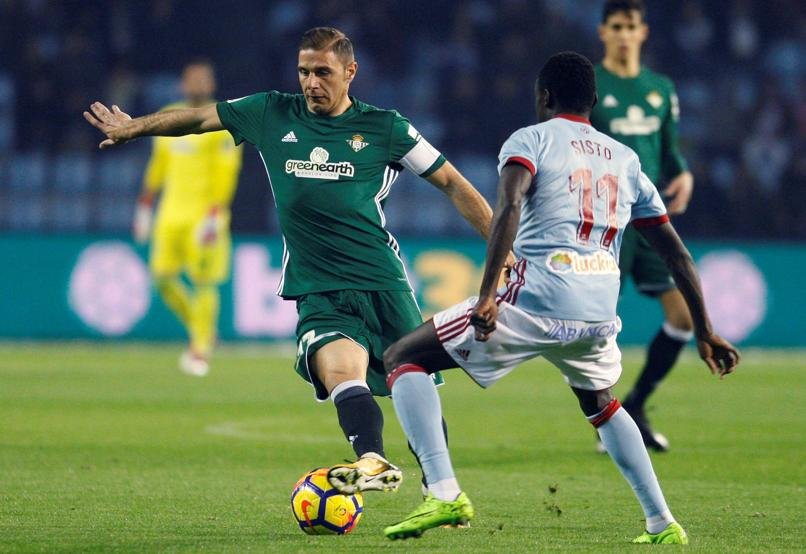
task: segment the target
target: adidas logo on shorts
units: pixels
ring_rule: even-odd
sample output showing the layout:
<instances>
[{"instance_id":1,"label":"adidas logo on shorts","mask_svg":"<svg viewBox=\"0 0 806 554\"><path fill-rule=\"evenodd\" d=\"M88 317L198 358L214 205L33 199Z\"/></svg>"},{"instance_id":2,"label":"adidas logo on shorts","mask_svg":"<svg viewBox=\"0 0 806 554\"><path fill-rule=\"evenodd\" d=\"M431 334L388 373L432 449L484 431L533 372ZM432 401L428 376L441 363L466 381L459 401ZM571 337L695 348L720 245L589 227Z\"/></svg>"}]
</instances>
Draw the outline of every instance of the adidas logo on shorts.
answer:
<instances>
[{"instance_id":1,"label":"adidas logo on shorts","mask_svg":"<svg viewBox=\"0 0 806 554\"><path fill-rule=\"evenodd\" d=\"M295 143L299 142L293 131L291 131L285 135L281 140L283 142L291 142Z\"/></svg>"},{"instance_id":2,"label":"adidas logo on shorts","mask_svg":"<svg viewBox=\"0 0 806 554\"><path fill-rule=\"evenodd\" d=\"M470 353L470 350L466 349L456 349L455 351L458 356L462 359L466 361L467 361L468 358Z\"/></svg>"}]
</instances>

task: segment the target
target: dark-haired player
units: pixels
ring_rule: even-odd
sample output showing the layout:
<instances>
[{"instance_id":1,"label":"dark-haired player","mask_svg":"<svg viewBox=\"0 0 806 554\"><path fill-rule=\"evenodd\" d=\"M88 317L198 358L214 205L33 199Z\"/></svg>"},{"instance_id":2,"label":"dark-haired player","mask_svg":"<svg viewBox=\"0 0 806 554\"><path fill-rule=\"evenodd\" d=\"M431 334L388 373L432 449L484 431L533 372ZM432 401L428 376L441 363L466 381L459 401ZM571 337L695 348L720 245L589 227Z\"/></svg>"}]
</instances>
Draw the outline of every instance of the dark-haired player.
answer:
<instances>
[{"instance_id":1,"label":"dark-haired player","mask_svg":"<svg viewBox=\"0 0 806 554\"><path fill-rule=\"evenodd\" d=\"M640 64L641 48L648 35L643 0L608 0L604 6L599 35L605 49L604 60L595 68L599 101L591 114L591 121L597 129L632 148L638 155L644 171L653 183L669 182L663 192L669 215L683 214L692 195L693 178L678 148L677 126L679 115L678 101L672 82L666 77L650 70ZM665 321L649 346L645 363L632 390L625 399L623 406L634 418L648 447L661 451L668 450L668 441L662 434L653 432L644 412L645 401L672 368L684 346L693 336L693 324L683 297L662 260L643 237L631 225L624 232L620 262L622 281L631 276L638 291L659 301L664 313Z\"/></svg>"},{"instance_id":2,"label":"dark-haired player","mask_svg":"<svg viewBox=\"0 0 806 554\"><path fill-rule=\"evenodd\" d=\"M397 240L385 229L384 203L394 182L404 167L427 180L446 194L460 212L486 238L493 210L471 184L396 111L376 108L347 95L358 68L351 41L338 29L321 27L304 32L298 54L298 73L302 94L285 94L273 90L203 107L164 111L132 119L113 105L112 110L95 102L84 118L107 135L100 148L118 145L142 135L179 136L228 129L237 144L247 141L259 149L273 192L284 243L283 272L278 292L283 298L295 300L299 314L297 371L313 385L317 400L333 399L342 429L359 459L355 463L332 466L328 479L343 492L396 489L402 477L400 470L385 459L382 436L383 414L372 395L388 395L382 359L384 348L420 324L422 320L398 250Z\"/></svg>"},{"instance_id":3,"label":"dark-haired player","mask_svg":"<svg viewBox=\"0 0 806 554\"><path fill-rule=\"evenodd\" d=\"M735 349L711 330L693 260L673 229L656 188L642 171L636 153L594 129L587 118L597 99L593 66L585 57L569 51L553 55L539 73L536 89L539 124L517 130L501 148L498 202L493 220L480 294L439 313L385 351L384 361L397 415L423 467L429 491L425 502L401 522L385 529L386 536L393 539L418 536L433 526L462 523L474 516L473 507L456 480L441 427L441 406L430 373L459 366L481 386L490 386L527 360L541 355L558 368L577 397L582 410L636 494L646 518L646 531L633 542L686 544L687 536L668 509L637 426L611 392L621 373L621 356L615 339L622 325L615 312L619 289L618 253L623 230L630 221L653 246L675 277L693 316L700 355L715 375L731 374L739 358ZM512 246L518 257L507 286L496 292L497 277Z\"/></svg>"}]
</instances>

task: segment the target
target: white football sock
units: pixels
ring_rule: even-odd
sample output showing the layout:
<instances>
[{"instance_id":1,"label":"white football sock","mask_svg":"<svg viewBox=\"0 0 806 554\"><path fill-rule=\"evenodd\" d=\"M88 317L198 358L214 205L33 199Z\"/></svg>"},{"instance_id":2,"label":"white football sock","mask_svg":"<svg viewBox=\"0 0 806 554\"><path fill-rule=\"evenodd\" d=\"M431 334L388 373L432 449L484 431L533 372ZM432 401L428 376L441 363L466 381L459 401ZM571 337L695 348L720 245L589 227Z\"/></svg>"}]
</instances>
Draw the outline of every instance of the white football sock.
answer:
<instances>
[{"instance_id":1,"label":"white football sock","mask_svg":"<svg viewBox=\"0 0 806 554\"><path fill-rule=\"evenodd\" d=\"M434 383L430 376L423 372L402 373L394 382L392 388L392 399L399 420L420 462L431 492L441 500L454 500L460 492L451 463L446 440L442 425L442 418L440 400ZM431 487L439 485L437 489ZM449 498L444 496L452 494Z\"/></svg>"},{"instance_id":2,"label":"white football sock","mask_svg":"<svg viewBox=\"0 0 806 554\"><path fill-rule=\"evenodd\" d=\"M438 499L445 501L454 501L461 492L458 482L455 478L449 478L428 485L428 490Z\"/></svg>"},{"instance_id":3,"label":"white football sock","mask_svg":"<svg viewBox=\"0 0 806 554\"><path fill-rule=\"evenodd\" d=\"M637 425L627 412L614 400L615 404L606 408L601 413L587 418L592 422L596 421L613 408L619 407L612 415L597 427L599 435L609 454L631 486L643 509L646 520L647 532L654 534L659 533L675 520L668 508Z\"/></svg>"}]
</instances>

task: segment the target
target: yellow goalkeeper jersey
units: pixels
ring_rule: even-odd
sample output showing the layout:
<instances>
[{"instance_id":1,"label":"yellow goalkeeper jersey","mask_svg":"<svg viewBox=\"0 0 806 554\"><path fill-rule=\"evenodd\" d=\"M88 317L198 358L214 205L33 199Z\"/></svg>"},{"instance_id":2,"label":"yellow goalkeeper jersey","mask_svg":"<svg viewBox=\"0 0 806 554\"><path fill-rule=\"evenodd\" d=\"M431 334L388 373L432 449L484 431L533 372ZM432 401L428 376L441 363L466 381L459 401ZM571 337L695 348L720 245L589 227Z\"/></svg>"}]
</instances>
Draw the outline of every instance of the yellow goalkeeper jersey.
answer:
<instances>
[{"instance_id":1,"label":"yellow goalkeeper jersey","mask_svg":"<svg viewBox=\"0 0 806 554\"><path fill-rule=\"evenodd\" d=\"M162 191L158 215L159 224L181 224L196 221L204 217L214 205L227 212L233 197L241 164L242 148L235 145L227 130L202 134L179 137L154 137L153 150L145 175L145 187L152 192ZM174 109L186 107L185 103L174 103L163 109Z\"/></svg>"}]
</instances>

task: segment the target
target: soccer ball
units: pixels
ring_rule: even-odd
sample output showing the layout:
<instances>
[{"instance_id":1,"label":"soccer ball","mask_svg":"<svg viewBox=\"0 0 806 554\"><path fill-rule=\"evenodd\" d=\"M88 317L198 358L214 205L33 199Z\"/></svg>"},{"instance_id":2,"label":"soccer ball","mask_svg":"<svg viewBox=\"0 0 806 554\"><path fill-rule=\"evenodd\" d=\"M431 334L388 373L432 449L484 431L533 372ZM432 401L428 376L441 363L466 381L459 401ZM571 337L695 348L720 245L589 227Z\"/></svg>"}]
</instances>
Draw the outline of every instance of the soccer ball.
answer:
<instances>
[{"instance_id":1,"label":"soccer ball","mask_svg":"<svg viewBox=\"0 0 806 554\"><path fill-rule=\"evenodd\" d=\"M347 495L341 494L331 486L327 479L328 468L318 468L307 473L301 477L294 487L291 496L291 506L292 512L301 530L310 535L341 534L350 533L358 523L363 513L363 498L361 494Z\"/></svg>"}]
</instances>

